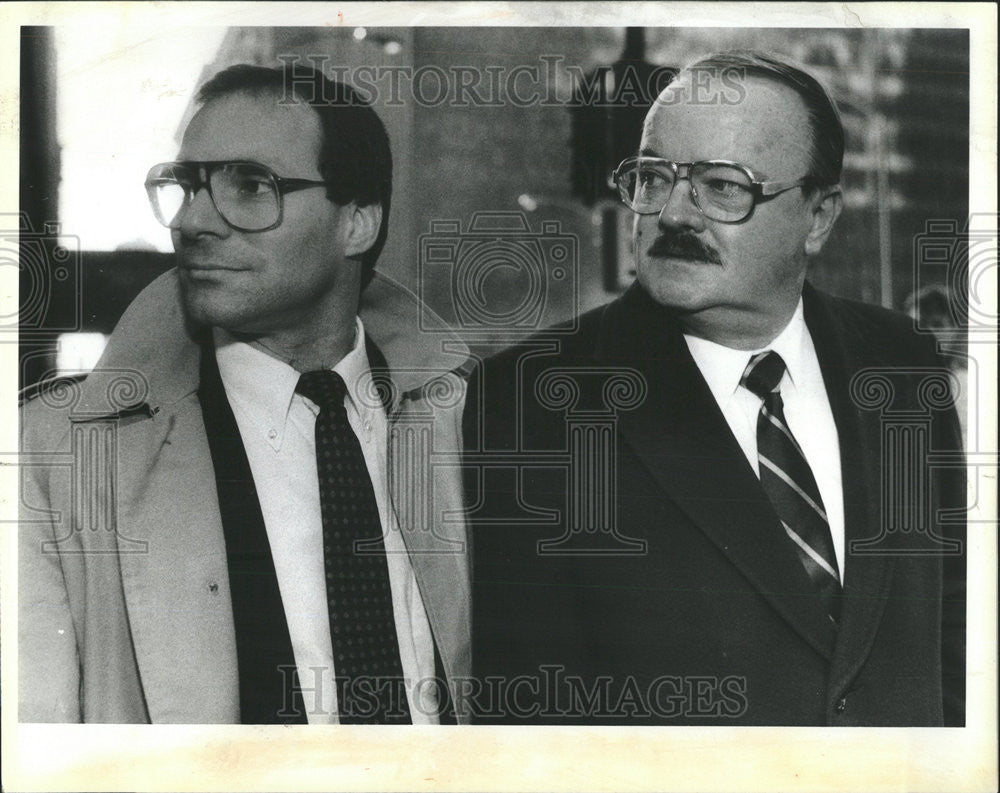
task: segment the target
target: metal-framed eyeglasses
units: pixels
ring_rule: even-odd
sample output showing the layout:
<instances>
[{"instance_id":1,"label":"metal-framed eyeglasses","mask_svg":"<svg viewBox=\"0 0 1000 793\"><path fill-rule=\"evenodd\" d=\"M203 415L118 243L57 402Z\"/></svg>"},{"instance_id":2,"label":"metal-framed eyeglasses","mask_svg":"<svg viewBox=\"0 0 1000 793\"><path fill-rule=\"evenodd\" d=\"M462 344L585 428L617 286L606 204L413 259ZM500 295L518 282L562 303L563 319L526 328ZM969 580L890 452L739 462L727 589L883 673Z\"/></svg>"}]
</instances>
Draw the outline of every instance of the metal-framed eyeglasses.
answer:
<instances>
[{"instance_id":1,"label":"metal-framed eyeglasses","mask_svg":"<svg viewBox=\"0 0 1000 793\"><path fill-rule=\"evenodd\" d=\"M145 186L153 212L160 223L169 228L175 228L183 211L189 206L198 192L205 186L215 208L226 224L235 230L246 232L263 232L279 226L283 218L283 196L288 193L313 187L330 185L324 181L281 177L262 164L251 161L178 161L157 164L150 169L145 181Z\"/></svg>"},{"instance_id":2,"label":"metal-framed eyeglasses","mask_svg":"<svg viewBox=\"0 0 1000 793\"><path fill-rule=\"evenodd\" d=\"M686 179L690 182L692 200L701 213L709 219L726 223L740 222L751 214L756 204L807 183L808 177L787 181L765 181L758 179L748 167L732 161L716 160L682 163L655 157L641 156L624 159L613 172L609 180L618 190L621 199L627 207L637 214L648 215L660 213L670 197L677 180Z\"/></svg>"}]
</instances>

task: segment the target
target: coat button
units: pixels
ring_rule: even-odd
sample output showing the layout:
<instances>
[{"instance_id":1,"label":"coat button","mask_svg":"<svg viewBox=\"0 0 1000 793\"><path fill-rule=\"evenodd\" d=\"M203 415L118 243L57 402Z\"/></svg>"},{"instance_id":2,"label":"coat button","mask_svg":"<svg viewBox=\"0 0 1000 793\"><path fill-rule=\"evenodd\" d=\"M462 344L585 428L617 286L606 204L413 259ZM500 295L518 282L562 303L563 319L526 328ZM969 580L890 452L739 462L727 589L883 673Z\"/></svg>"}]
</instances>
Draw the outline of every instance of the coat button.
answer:
<instances>
[{"instance_id":1,"label":"coat button","mask_svg":"<svg viewBox=\"0 0 1000 793\"><path fill-rule=\"evenodd\" d=\"M835 707L836 714L841 714L845 711L847 702L846 697L843 697L838 700Z\"/></svg>"}]
</instances>

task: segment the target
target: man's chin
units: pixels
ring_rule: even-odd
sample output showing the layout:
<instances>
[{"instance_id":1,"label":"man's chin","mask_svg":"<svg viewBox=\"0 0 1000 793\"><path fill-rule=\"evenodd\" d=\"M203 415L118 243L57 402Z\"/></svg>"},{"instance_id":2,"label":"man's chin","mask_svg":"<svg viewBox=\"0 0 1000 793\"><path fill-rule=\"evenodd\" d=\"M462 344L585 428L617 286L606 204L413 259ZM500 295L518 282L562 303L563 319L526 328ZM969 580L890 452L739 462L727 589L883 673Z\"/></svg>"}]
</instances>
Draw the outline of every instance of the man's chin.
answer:
<instances>
[{"instance_id":1,"label":"man's chin","mask_svg":"<svg viewBox=\"0 0 1000 793\"><path fill-rule=\"evenodd\" d=\"M638 270L637 279L640 285L653 300L664 307L680 311L688 311L697 310L705 300L705 290L689 278L679 277L677 270L670 265L673 260L655 259L644 263ZM700 267L709 267L708 263L702 263Z\"/></svg>"},{"instance_id":2,"label":"man's chin","mask_svg":"<svg viewBox=\"0 0 1000 793\"><path fill-rule=\"evenodd\" d=\"M216 290L207 289L202 285L185 285L182 279L181 297L185 315L189 321L202 326L223 328L229 330L240 330L246 319L241 312L221 295L212 293Z\"/></svg>"}]
</instances>

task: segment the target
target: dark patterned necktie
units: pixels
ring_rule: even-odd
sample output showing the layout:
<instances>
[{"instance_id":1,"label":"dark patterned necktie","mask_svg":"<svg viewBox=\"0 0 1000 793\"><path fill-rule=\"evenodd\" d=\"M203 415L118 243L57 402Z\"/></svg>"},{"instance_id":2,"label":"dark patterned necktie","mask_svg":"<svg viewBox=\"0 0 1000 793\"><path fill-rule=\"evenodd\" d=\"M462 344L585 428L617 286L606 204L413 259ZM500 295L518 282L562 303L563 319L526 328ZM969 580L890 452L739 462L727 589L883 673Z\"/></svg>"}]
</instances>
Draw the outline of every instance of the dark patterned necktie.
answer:
<instances>
[{"instance_id":1,"label":"dark patterned necktie","mask_svg":"<svg viewBox=\"0 0 1000 793\"><path fill-rule=\"evenodd\" d=\"M741 378L741 384L763 400L757 423L757 435L760 481L773 506L809 577L819 592L824 606L835 625L839 621L841 587L829 522L816 481L803 453L786 422L779 385L786 368L781 356L771 350L752 356Z\"/></svg>"},{"instance_id":2,"label":"dark patterned necktie","mask_svg":"<svg viewBox=\"0 0 1000 793\"><path fill-rule=\"evenodd\" d=\"M404 687L380 517L370 476L359 441L350 426L344 404L346 385L337 373L325 370L305 373L300 378L296 390L321 408L314 428L322 519L327 598L341 724L411 724Z\"/></svg>"}]
</instances>

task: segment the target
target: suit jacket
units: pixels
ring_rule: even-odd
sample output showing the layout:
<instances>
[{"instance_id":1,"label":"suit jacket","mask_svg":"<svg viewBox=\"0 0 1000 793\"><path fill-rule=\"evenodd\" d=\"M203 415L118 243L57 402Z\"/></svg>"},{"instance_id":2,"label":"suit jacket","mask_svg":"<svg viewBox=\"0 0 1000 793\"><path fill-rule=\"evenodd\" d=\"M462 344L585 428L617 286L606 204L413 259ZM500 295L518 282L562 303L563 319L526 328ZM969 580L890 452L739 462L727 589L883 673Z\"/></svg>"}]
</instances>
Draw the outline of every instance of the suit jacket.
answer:
<instances>
[{"instance_id":1,"label":"suit jacket","mask_svg":"<svg viewBox=\"0 0 1000 793\"><path fill-rule=\"evenodd\" d=\"M957 417L945 398L929 400L924 378L943 384L945 373L931 339L915 335L908 320L893 312L821 294L806 284L803 304L837 427L840 445L847 543L842 619L838 630L827 617L773 509L687 349L679 325L636 284L620 298L564 327L485 361L470 380L465 419L468 500L473 538L473 657L477 686L473 706L484 722L635 724L912 725L962 724L964 709L964 472L882 455L904 436L915 450L961 451ZM950 507L950 523L935 519Z\"/></svg>"},{"instance_id":2,"label":"suit jacket","mask_svg":"<svg viewBox=\"0 0 1000 793\"><path fill-rule=\"evenodd\" d=\"M175 271L151 284L131 305L116 328L95 371L81 382L59 381L25 404L22 413L21 517L19 539L19 715L21 721L90 722L238 723L240 717L236 643L225 545L211 457L199 400L200 329L189 327L181 308ZM391 496L410 555L443 669L450 683L470 673L469 580L460 475L453 463L431 469L431 454L457 454L465 382L452 371L465 362L466 352L455 339L443 355L443 325L418 334L419 320L436 322L406 289L379 275L363 293L360 313L367 329L387 361L392 380L389 395Z\"/></svg>"}]
</instances>

